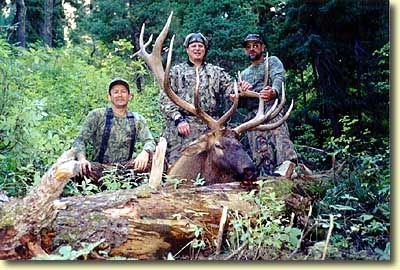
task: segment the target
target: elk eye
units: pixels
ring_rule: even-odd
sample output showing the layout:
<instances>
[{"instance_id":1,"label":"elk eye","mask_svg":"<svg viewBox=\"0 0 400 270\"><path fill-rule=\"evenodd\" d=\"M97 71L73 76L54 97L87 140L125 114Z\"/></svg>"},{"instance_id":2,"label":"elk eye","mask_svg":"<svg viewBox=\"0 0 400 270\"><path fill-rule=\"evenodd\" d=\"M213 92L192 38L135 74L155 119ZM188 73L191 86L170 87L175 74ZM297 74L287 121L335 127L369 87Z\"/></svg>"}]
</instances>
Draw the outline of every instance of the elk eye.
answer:
<instances>
[{"instance_id":1,"label":"elk eye","mask_svg":"<svg viewBox=\"0 0 400 270\"><path fill-rule=\"evenodd\" d=\"M224 147L219 143L215 143L215 147L219 149L222 149L223 151Z\"/></svg>"}]
</instances>

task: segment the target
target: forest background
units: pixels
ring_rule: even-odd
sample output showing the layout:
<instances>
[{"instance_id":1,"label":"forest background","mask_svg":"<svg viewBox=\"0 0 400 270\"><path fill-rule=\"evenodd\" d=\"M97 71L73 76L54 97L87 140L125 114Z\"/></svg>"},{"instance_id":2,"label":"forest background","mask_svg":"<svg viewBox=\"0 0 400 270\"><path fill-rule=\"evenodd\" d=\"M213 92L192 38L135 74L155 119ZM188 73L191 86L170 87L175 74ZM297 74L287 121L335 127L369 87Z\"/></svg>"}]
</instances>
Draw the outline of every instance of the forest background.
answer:
<instances>
[{"instance_id":1,"label":"forest background","mask_svg":"<svg viewBox=\"0 0 400 270\"><path fill-rule=\"evenodd\" d=\"M10 196L20 197L40 180L41 175L63 151L69 149L87 113L95 108L107 105L106 88L111 78L118 76L127 78L135 88L134 97L129 108L144 115L156 137L160 136L163 124L158 105L159 88L152 75L140 59L131 57L137 49L141 24L146 23L146 33L158 34L172 9L174 14L167 45L172 34L176 35L173 63L186 60L182 45L185 35L198 30L211 38L211 47L206 60L223 67L233 75L249 64L241 47L242 38L249 32L263 33L270 55L277 55L284 63L287 73L287 99L295 99L295 107L288 122L292 137L301 160L316 172L331 169L333 156L337 164L344 162L344 170L333 179L321 183L318 187L318 199L312 214L322 227L329 225L329 213L335 216L335 228L331 241L338 252L332 252L332 258L386 260L390 258L390 132L389 117L390 100L389 59L390 48L389 35L389 1L355 1L291 1L269 0L244 1L240 0L198 1L73 0L13 0L0 2L0 96L0 188ZM324 239L327 235L317 233L312 237ZM70 6L73 13L66 12L64 6Z\"/></svg>"}]
</instances>

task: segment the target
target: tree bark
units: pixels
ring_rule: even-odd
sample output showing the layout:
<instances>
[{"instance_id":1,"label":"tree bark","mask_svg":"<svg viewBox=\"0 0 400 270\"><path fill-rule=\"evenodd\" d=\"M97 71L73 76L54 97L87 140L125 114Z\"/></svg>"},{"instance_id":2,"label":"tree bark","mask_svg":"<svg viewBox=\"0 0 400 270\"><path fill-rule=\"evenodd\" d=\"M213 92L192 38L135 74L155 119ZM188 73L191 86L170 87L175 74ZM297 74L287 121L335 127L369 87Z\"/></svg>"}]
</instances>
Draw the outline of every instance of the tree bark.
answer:
<instances>
[{"instance_id":1,"label":"tree bark","mask_svg":"<svg viewBox=\"0 0 400 270\"><path fill-rule=\"evenodd\" d=\"M32 189L23 199L12 199L9 203L0 204L0 259L16 259L29 258L34 254L28 247L37 244L37 238L41 229L47 227L55 217L57 213L54 204L54 200L60 196L67 181L78 173L78 169L77 162L73 160L74 154L74 150L69 150L63 154L51 168L42 176L40 184Z\"/></svg>"},{"instance_id":2,"label":"tree bark","mask_svg":"<svg viewBox=\"0 0 400 270\"><path fill-rule=\"evenodd\" d=\"M240 200L240 192L245 191L238 183L221 184L201 187L183 187L176 190L172 187L157 191L149 186L144 185L132 190L122 190L101 193L91 196L80 196L58 199L67 181L78 173L77 161L73 160L74 152L70 150L62 155L42 178L40 184L31 190L25 198L19 200L13 199L7 203L0 204L0 259L28 259L34 256L54 253L60 246L69 245L76 249L82 248L82 243L92 243L103 240L100 248L105 249L110 256L121 256L142 259L161 259L169 252L177 252L195 238L193 230L194 226L201 226L205 232L200 236L211 243L217 238L222 210L224 206L231 210L249 211L253 206Z\"/></svg>"},{"instance_id":3,"label":"tree bark","mask_svg":"<svg viewBox=\"0 0 400 270\"><path fill-rule=\"evenodd\" d=\"M58 203L63 209L58 209L58 214L52 223L47 229L54 236L49 247L43 247L50 252L61 245L69 245L76 249L80 249L82 242L96 242L104 239L102 248L106 249L109 256L120 256L139 259L161 259L166 257L169 252L175 254L195 238L193 227L203 227L204 234L200 237L210 243L214 243L218 236L219 225L224 205L231 210L247 211L253 207L239 200L240 191L245 191L236 183L200 187L196 187L156 192L147 186L142 186L133 190L122 190L111 192L106 192L88 197L74 197L61 199Z\"/></svg>"},{"instance_id":4,"label":"tree bark","mask_svg":"<svg viewBox=\"0 0 400 270\"><path fill-rule=\"evenodd\" d=\"M16 3L16 20L18 25L17 28L17 41L19 46L22 47L26 47L26 11L27 11L24 0L17 0Z\"/></svg>"},{"instance_id":5,"label":"tree bark","mask_svg":"<svg viewBox=\"0 0 400 270\"><path fill-rule=\"evenodd\" d=\"M53 47L53 42L54 22L54 0L46 0L44 4L44 19L42 29L42 37L45 44L51 47Z\"/></svg>"}]
</instances>

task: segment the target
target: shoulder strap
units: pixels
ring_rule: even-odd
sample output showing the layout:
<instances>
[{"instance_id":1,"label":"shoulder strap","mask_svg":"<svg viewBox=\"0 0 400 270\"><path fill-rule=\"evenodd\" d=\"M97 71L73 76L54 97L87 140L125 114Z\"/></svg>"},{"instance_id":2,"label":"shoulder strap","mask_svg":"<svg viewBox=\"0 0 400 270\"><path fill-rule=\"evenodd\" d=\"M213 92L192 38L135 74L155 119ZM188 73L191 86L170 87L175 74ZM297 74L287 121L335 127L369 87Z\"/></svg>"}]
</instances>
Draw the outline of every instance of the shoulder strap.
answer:
<instances>
[{"instance_id":1,"label":"shoulder strap","mask_svg":"<svg viewBox=\"0 0 400 270\"><path fill-rule=\"evenodd\" d=\"M100 163L102 163L104 158L104 155L108 145L108 141L110 136L112 124L113 114L112 108L107 108L106 119L104 130L100 147L100 151L97 160Z\"/></svg>"},{"instance_id":2,"label":"shoulder strap","mask_svg":"<svg viewBox=\"0 0 400 270\"><path fill-rule=\"evenodd\" d=\"M136 128L135 123L134 116L132 112L127 112L127 117L131 130L131 142L129 152L128 160L131 159L132 155L134 151L135 144L136 138Z\"/></svg>"}]
</instances>

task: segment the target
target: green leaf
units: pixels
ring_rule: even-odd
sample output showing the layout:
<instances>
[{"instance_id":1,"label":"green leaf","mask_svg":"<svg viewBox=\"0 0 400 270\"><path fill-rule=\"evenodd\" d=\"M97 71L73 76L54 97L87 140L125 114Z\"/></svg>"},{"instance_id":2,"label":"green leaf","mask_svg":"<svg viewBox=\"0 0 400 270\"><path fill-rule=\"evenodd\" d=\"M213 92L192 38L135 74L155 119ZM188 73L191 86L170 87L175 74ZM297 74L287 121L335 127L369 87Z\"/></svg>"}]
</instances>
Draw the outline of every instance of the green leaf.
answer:
<instances>
[{"instance_id":1,"label":"green leaf","mask_svg":"<svg viewBox=\"0 0 400 270\"><path fill-rule=\"evenodd\" d=\"M63 246L59 249L58 253L59 251L59 255L60 253L63 257L68 258L70 257L72 251L72 247L68 245L64 246Z\"/></svg>"},{"instance_id":2,"label":"green leaf","mask_svg":"<svg viewBox=\"0 0 400 270\"><path fill-rule=\"evenodd\" d=\"M336 210L343 211L347 211L345 210L351 211L355 211L357 210L352 207L344 205L337 204L335 205L331 205L330 207Z\"/></svg>"}]
</instances>

